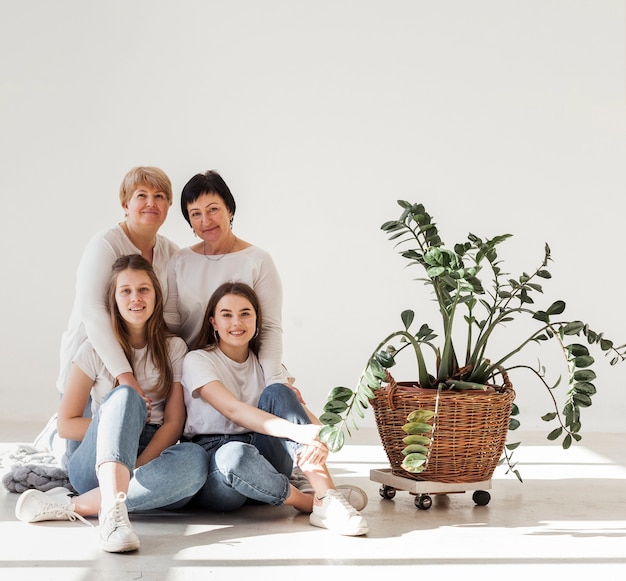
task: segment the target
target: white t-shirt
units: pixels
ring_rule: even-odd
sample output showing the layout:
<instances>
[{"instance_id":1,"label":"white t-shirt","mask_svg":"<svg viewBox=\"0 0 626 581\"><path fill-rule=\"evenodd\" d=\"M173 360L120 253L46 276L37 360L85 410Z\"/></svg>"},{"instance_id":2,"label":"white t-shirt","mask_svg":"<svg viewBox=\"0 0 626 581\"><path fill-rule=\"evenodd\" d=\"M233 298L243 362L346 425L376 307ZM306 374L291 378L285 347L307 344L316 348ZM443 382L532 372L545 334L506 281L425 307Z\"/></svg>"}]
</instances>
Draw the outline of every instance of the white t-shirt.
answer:
<instances>
[{"instance_id":1,"label":"white t-shirt","mask_svg":"<svg viewBox=\"0 0 626 581\"><path fill-rule=\"evenodd\" d=\"M197 390L212 381L218 380L239 400L256 407L265 386L263 372L256 356L251 351L245 363L234 362L219 349L219 348L208 350L197 350L189 352L183 362L182 382L187 413L184 435L189 438L199 434L233 434L246 433L250 430L233 423L201 398Z\"/></svg>"},{"instance_id":2,"label":"white t-shirt","mask_svg":"<svg viewBox=\"0 0 626 581\"><path fill-rule=\"evenodd\" d=\"M107 368L114 377L132 370L113 332L107 307L107 291L113 263L121 256L129 254L141 254L140 250L133 245L120 225L116 225L113 229L100 232L91 239L85 249L77 270L75 299L68 326L61 339L60 360L60 373L56 387L63 392L72 361L82 343L88 338L99 354ZM171 256L178 250L178 246L163 236L157 235L153 256L153 266L162 287L164 297L167 297L167 264Z\"/></svg>"},{"instance_id":3,"label":"white t-shirt","mask_svg":"<svg viewBox=\"0 0 626 581\"><path fill-rule=\"evenodd\" d=\"M91 390L92 403L91 404L92 414L95 414L105 397L115 386L116 379L107 369L102 360L96 352L91 343L87 340L80 347L73 361L94 383ZM146 347L139 349L134 349L134 374L145 395L152 398L152 409L150 423L162 425L164 419L165 399L159 399L155 398L154 390L159 378L158 371L149 355ZM187 351L186 343L180 337L169 337L168 346L173 375L173 382L180 382L182 378L182 364Z\"/></svg>"},{"instance_id":4,"label":"white t-shirt","mask_svg":"<svg viewBox=\"0 0 626 581\"><path fill-rule=\"evenodd\" d=\"M267 384L287 382L287 373L282 363L282 286L277 269L269 253L255 246L251 246L243 250L225 255L219 260L208 260L206 256L195 252L189 248L182 249L173 255L168 265L168 297L165 307L165 319L171 331L183 337L190 349L194 349L204 318L207 304L213 292L224 282L243 282L252 287L258 296L263 318L263 327L261 331L261 349L258 357L264 372Z\"/></svg>"}]
</instances>

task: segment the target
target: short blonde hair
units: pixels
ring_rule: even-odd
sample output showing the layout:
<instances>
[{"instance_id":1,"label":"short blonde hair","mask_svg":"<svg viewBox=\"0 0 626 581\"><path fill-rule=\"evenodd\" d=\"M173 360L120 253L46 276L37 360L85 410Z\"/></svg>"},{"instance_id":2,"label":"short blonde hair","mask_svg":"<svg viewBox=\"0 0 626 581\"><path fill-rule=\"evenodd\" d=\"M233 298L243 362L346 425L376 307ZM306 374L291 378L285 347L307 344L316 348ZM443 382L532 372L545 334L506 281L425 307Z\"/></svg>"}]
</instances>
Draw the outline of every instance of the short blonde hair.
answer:
<instances>
[{"instance_id":1,"label":"short blonde hair","mask_svg":"<svg viewBox=\"0 0 626 581\"><path fill-rule=\"evenodd\" d=\"M164 193L170 205L172 205L173 199L172 188L170 179L162 170L156 167L146 166L139 166L131 169L124 177L120 187L119 197L123 208L130 200L135 190L140 186L149 186Z\"/></svg>"}]
</instances>

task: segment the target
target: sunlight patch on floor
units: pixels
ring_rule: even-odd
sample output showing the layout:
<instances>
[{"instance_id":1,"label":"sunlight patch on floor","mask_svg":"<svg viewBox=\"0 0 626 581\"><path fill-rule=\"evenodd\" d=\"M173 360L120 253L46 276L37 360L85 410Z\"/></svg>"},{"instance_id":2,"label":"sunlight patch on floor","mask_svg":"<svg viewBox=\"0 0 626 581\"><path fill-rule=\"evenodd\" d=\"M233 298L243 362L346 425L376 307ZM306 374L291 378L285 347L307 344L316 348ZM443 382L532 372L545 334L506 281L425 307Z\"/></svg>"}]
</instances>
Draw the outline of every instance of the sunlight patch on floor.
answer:
<instances>
[{"instance_id":1,"label":"sunlight patch on floor","mask_svg":"<svg viewBox=\"0 0 626 581\"><path fill-rule=\"evenodd\" d=\"M555 445L535 446L522 446L514 451L513 461L518 463L517 467L522 474L524 481L533 480L592 479L626 479L626 467L616 463L612 460L581 445L565 450ZM493 478L507 478L511 475L505 475L506 466L498 466Z\"/></svg>"}]
</instances>

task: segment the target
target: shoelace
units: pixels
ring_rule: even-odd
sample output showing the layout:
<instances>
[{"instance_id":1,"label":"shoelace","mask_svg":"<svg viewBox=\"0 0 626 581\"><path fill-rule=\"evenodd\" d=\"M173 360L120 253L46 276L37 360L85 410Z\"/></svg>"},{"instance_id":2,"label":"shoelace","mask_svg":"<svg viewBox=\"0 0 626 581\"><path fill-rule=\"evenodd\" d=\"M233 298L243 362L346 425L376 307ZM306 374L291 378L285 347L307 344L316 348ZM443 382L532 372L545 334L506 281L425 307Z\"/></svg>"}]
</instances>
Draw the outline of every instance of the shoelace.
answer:
<instances>
[{"instance_id":1,"label":"shoelace","mask_svg":"<svg viewBox=\"0 0 626 581\"><path fill-rule=\"evenodd\" d=\"M106 515L106 519L111 521L114 525L114 529L122 527L127 526L127 521L120 507L125 503L126 498L125 494L120 492L117 496L115 503L108 511Z\"/></svg>"},{"instance_id":2,"label":"shoelace","mask_svg":"<svg viewBox=\"0 0 626 581\"><path fill-rule=\"evenodd\" d=\"M334 490L327 493L339 502L349 515L354 516L358 515L358 512L354 508L348 501L339 491Z\"/></svg>"},{"instance_id":3,"label":"shoelace","mask_svg":"<svg viewBox=\"0 0 626 581\"><path fill-rule=\"evenodd\" d=\"M66 519L72 521L80 520L85 524L89 526L93 527L93 525L79 514L69 509L65 506L54 503L48 503L45 508L44 511L45 514L50 514L54 515L57 519Z\"/></svg>"}]
</instances>

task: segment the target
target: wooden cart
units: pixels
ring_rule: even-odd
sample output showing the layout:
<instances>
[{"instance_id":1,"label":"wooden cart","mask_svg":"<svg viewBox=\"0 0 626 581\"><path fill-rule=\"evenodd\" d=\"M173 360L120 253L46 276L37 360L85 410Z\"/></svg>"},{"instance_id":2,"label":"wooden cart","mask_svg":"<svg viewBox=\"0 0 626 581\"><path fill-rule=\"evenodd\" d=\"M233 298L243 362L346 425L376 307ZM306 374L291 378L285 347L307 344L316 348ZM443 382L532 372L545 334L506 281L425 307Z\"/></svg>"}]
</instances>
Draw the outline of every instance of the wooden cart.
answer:
<instances>
[{"instance_id":1,"label":"wooden cart","mask_svg":"<svg viewBox=\"0 0 626 581\"><path fill-rule=\"evenodd\" d=\"M407 491L415 497L415 506L421 510L428 510L432 505L432 499L431 495L461 493L473 490L472 500L479 506L484 506L488 504L491 498L490 493L486 490L491 488L491 480L471 483L444 483L428 481L421 481L394 475L390 469L370 469L370 480L382 484L379 492L381 497L387 499L394 498L397 490Z\"/></svg>"}]
</instances>

